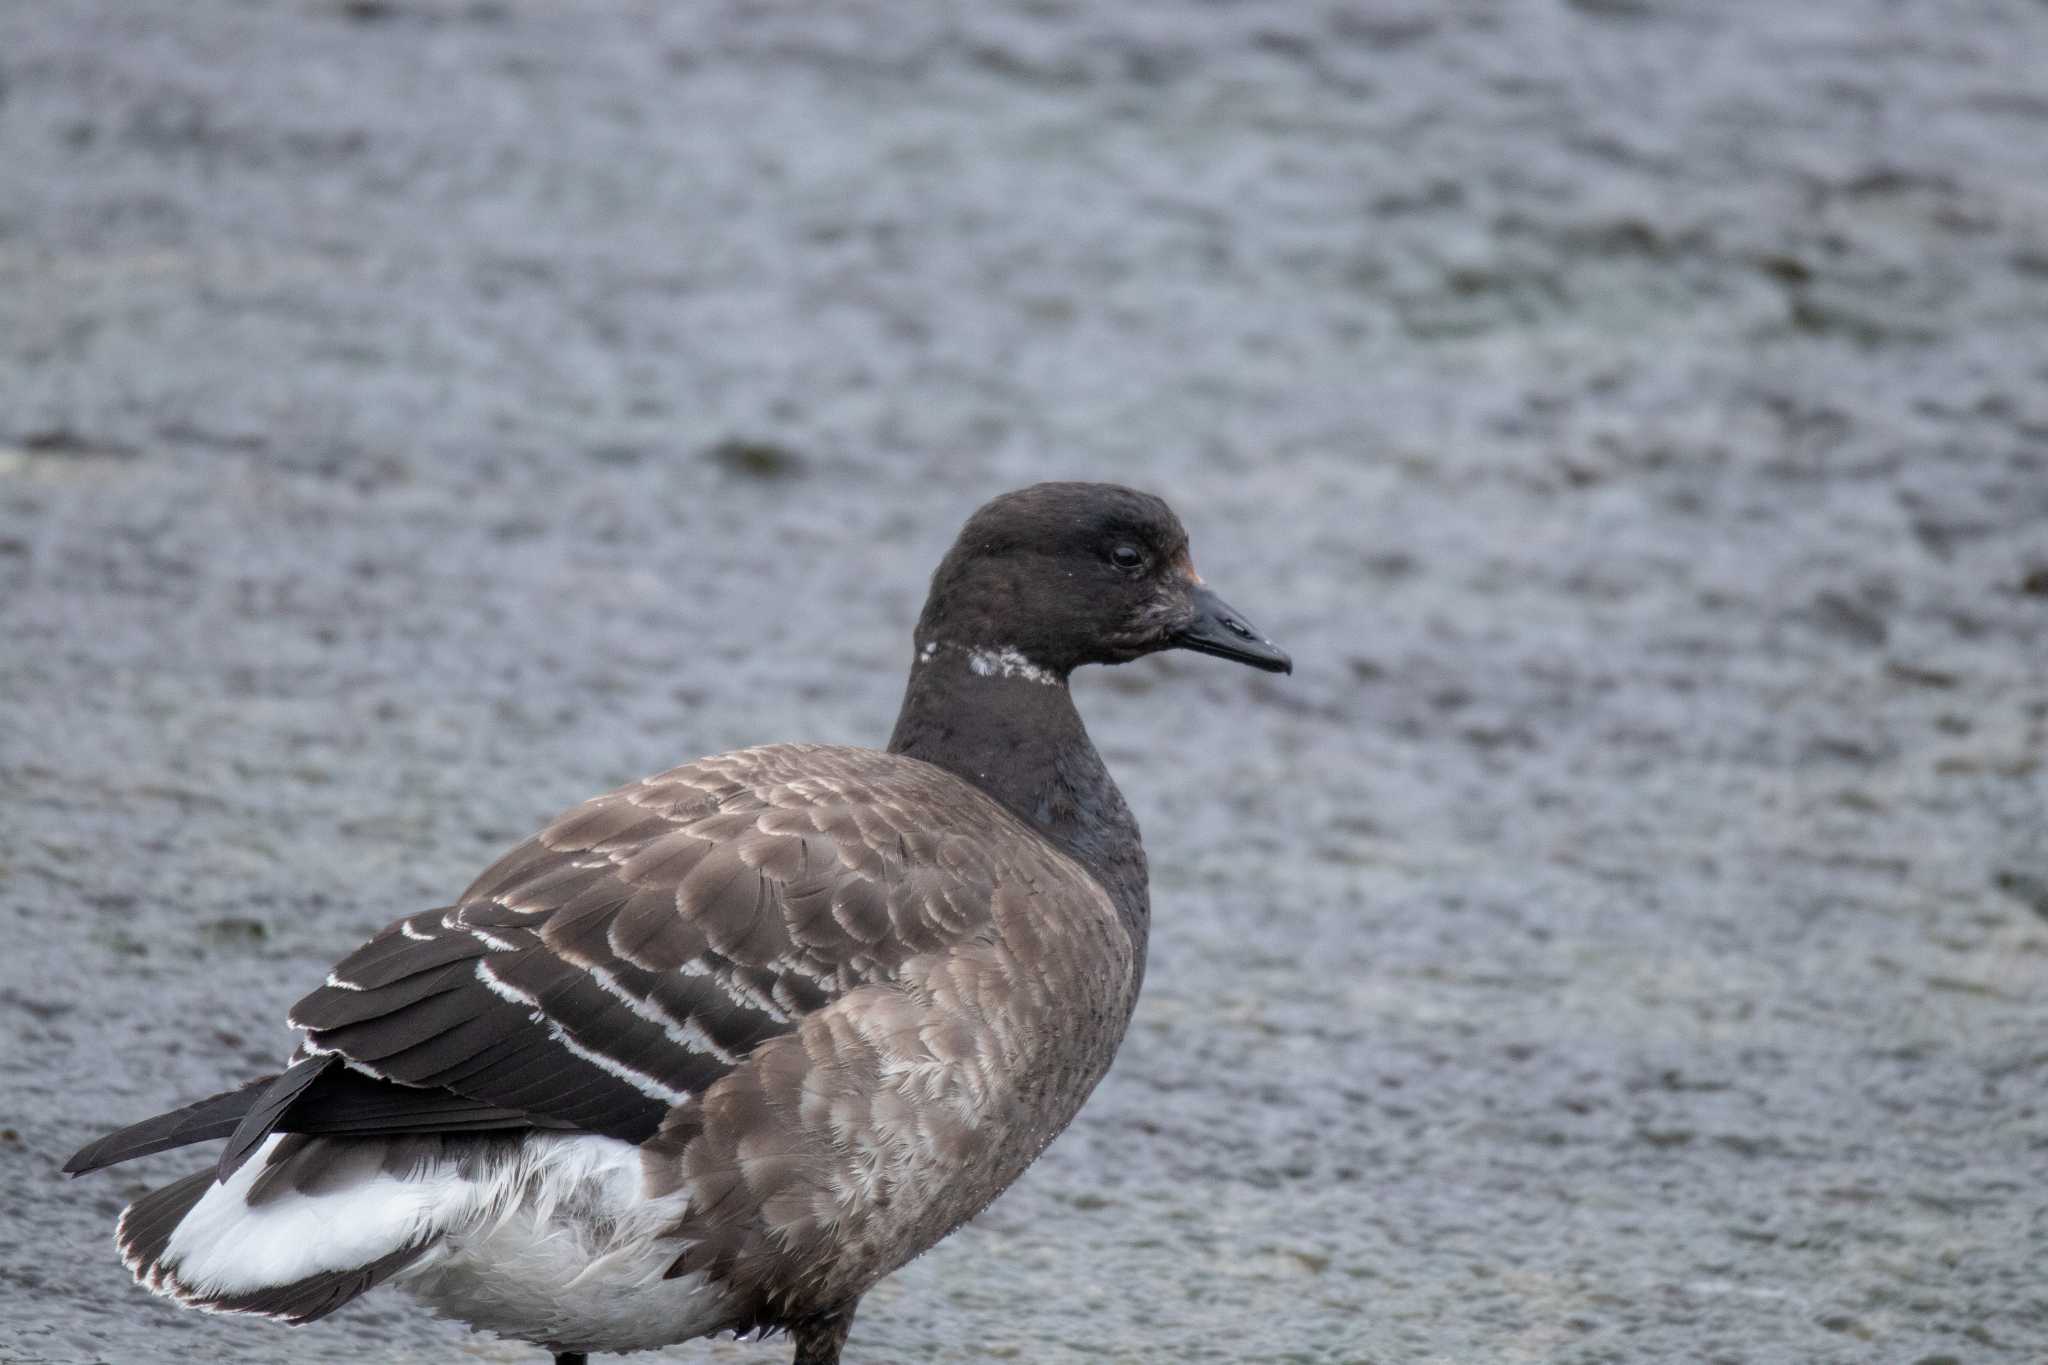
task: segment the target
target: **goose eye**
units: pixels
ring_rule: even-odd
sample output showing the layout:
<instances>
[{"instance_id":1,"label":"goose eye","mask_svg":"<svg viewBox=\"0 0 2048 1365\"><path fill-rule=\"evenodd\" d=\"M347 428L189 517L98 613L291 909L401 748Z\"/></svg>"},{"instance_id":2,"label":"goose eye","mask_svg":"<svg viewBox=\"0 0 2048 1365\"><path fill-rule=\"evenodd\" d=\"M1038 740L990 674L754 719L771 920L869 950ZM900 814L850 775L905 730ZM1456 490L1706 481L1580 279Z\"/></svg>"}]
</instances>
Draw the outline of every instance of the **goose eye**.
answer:
<instances>
[{"instance_id":1,"label":"goose eye","mask_svg":"<svg viewBox=\"0 0 2048 1365\"><path fill-rule=\"evenodd\" d=\"M1110 558L1118 568L1126 570L1135 570L1142 566L1144 558L1139 549L1127 544L1120 544L1111 551Z\"/></svg>"}]
</instances>

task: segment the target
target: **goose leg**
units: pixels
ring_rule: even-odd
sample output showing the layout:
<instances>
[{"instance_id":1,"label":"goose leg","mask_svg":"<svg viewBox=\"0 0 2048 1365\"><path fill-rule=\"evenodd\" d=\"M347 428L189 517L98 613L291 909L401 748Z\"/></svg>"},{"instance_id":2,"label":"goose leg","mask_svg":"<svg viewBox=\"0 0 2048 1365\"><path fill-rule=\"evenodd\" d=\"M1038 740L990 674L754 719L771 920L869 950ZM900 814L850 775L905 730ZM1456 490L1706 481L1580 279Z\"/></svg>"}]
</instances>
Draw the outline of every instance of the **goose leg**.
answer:
<instances>
[{"instance_id":1,"label":"goose leg","mask_svg":"<svg viewBox=\"0 0 2048 1365\"><path fill-rule=\"evenodd\" d=\"M554 1352L554 1365L587 1365L588 1358L586 1353L580 1351Z\"/></svg>"},{"instance_id":2,"label":"goose leg","mask_svg":"<svg viewBox=\"0 0 2048 1365\"><path fill-rule=\"evenodd\" d=\"M857 1299L839 1308L811 1319L793 1329L795 1348L793 1365L839 1365L841 1352L847 1340L858 1301Z\"/></svg>"}]
</instances>

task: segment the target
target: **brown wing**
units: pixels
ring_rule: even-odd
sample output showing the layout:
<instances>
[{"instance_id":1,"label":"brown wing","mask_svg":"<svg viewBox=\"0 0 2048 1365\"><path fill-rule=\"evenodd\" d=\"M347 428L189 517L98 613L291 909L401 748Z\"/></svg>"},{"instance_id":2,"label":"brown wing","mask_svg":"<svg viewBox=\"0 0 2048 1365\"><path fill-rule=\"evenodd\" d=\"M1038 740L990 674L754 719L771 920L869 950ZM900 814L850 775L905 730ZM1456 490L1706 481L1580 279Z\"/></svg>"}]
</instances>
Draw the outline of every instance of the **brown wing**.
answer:
<instances>
[{"instance_id":1,"label":"brown wing","mask_svg":"<svg viewBox=\"0 0 2048 1365\"><path fill-rule=\"evenodd\" d=\"M576 1128L638 1142L652 1135L670 1109L710 1087L764 1041L793 1031L805 1016L862 984L888 982L909 959L995 935L990 906L998 880L1086 877L1050 849L1024 867L994 865L992 848L1016 848L1021 825L980 793L935 767L878 751L784 744L703 759L578 805L484 872L454 907L400 919L346 959L290 1015L314 1052L340 1054L355 1071L532 1116L537 1125Z\"/></svg>"}]
</instances>

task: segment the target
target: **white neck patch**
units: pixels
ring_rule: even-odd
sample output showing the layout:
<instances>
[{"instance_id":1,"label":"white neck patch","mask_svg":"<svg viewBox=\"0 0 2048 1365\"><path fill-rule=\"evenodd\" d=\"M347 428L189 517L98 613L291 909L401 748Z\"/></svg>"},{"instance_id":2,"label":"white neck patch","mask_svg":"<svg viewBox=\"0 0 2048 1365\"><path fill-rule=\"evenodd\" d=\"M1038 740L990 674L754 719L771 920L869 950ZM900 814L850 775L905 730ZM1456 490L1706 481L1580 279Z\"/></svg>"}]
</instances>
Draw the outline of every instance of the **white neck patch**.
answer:
<instances>
[{"instance_id":1,"label":"white neck patch","mask_svg":"<svg viewBox=\"0 0 2048 1365\"><path fill-rule=\"evenodd\" d=\"M1062 681L1056 674L1035 664L1014 648L1005 647L997 650L981 648L969 652L968 664L971 671L982 676L1014 677L1045 685L1059 685Z\"/></svg>"},{"instance_id":2,"label":"white neck patch","mask_svg":"<svg viewBox=\"0 0 2048 1365\"><path fill-rule=\"evenodd\" d=\"M1062 686L1065 682L1057 673L1034 663L1014 647L988 648L984 647L967 650L967 666L977 676L1015 678L1043 685ZM931 641L921 647L917 662L921 665L931 662L942 648L954 648L939 641Z\"/></svg>"}]
</instances>

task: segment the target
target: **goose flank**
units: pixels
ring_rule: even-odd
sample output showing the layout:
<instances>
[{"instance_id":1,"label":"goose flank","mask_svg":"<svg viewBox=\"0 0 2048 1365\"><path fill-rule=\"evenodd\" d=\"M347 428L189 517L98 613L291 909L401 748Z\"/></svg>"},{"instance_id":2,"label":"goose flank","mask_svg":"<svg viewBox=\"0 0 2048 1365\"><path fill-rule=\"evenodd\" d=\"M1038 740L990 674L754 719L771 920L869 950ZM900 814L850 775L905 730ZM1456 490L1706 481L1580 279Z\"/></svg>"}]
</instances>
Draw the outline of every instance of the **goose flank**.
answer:
<instances>
[{"instance_id":1,"label":"goose flank","mask_svg":"<svg viewBox=\"0 0 2048 1365\"><path fill-rule=\"evenodd\" d=\"M700 759L582 803L506 854L448 906L405 915L343 959L289 1013L300 1040L282 1072L99 1138L66 1163L74 1175L187 1144L226 1139L215 1164L138 1199L120 1217L116 1246L140 1284L194 1308L311 1323L386 1281L473 1328L537 1344L563 1364L726 1332L789 1332L798 1365L838 1362L861 1295L986 1206L1063 1130L1112 1063L1142 983L1150 908L1139 827L1090 741L1067 686L1072 670L1180 647L1283 673L1292 663L1195 575L1183 527L1159 498L1109 484L1047 483L998 497L973 514L931 579L900 714L886 750L781 743Z\"/></svg>"}]
</instances>

